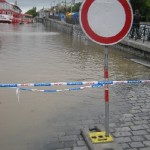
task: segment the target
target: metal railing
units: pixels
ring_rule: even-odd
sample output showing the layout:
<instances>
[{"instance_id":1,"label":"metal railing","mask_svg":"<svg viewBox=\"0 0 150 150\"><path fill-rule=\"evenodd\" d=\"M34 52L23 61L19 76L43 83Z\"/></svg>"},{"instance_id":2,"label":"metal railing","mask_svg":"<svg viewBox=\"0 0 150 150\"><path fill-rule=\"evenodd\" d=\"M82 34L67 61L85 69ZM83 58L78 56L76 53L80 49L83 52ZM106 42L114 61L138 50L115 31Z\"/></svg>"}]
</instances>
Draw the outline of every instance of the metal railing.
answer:
<instances>
[{"instance_id":1,"label":"metal railing","mask_svg":"<svg viewBox=\"0 0 150 150\"><path fill-rule=\"evenodd\" d=\"M146 24L142 24L138 25L137 24L133 24L133 25L128 35L129 39L140 40L144 43L145 41L149 41L150 43L150 25Z\"/></svg>"},{"instance_id":2,"label":"metal railing","mask_svg":"<svg viewBox=\"0 0 150 150\"><path fill-rule=\"evenodd\" d=\"M61 20L60 17L60 16L49 15L49 18L57 20Z\"/></svg>"},{"instance_id":3,"label":"metal railing","mask_svg":"<svg viewBox=\"0 0 150 150\"><path fill-rule=\"evenodd\" d=\"M128 35L128 38L131 39L136 40L134 41L138 40L142 41L144 43L146 41L150 42L150 24L146 23L145 24L143 23L139 25L135 24L134 23ZM79 17L65 17L64 20L65 22L71 24L75 25L79 24ZM61 20L60 16L49 16L49 18L57 20Z\"/></svg>"}]
</instances>

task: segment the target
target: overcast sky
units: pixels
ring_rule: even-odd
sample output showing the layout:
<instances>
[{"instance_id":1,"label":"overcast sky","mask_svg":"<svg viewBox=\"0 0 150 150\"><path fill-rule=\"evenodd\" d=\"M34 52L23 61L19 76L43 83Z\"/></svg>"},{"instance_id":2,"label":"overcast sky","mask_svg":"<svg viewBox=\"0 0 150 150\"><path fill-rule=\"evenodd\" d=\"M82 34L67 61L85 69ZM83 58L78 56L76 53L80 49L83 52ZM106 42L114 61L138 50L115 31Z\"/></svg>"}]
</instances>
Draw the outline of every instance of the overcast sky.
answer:
<instances>
[{"instance_id":1,"label":"overcast sky","mask_svg":"<svg viewBox=\"0 0 150 150\"><path fill-rule=\"evenodd\" d=\"M45 8L50 8L50 6L58 3L62 1L66 1L64 0L17 0L18 6L22 9L23 13L30 9L34 7L37 7L37 11L38 10L44 7ZM14 5L15 0L5 0L8 1L9 3L13 3ZM83 0L75 0L75 2L80 2ZM71 2L73 0L66 0L67 2Z\"/></svg>"}]
</instances>

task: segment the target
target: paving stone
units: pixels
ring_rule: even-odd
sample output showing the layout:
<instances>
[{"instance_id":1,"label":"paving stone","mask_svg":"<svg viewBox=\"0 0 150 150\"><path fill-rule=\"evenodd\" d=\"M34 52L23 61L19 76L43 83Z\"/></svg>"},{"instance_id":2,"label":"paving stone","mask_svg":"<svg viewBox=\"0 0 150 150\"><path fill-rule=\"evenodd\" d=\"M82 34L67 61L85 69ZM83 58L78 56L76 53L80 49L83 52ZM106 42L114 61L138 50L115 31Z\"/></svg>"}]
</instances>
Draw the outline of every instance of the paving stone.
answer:
<instances>
[{"instance_id":1,"label":"paving stone","mask_svg":"<svg viewBox=\"0 0 150 150\"><path fill-rule=\"evenodd\" d=\"M141 109L142 112L149 112L150 110L148 109Z\"/></svg>"},{"instance_id":2,"label":"paving stone","mask_svg":"<svg viewBox=\"0 0 150 150\"><path fill-rule=\"evenodd\" d=\"M142 120L141 117L134 117L134 120L137 121L141 121Z\"/></svg>"},{"instance_id":3,"label":"paving stone","mask_svg":"<svg viewBox=\"0 0 150 150\"><path fill-rule=\"evenodd\" d=\"M128 127L123 127L121 128L116 128L116 132L127 132L132 130Z\"/></svg>"},{"instance_id":4,"label":"paving stone","mask_svg":"<svg viewBox=\"0 0 150 150\"><path fill-rule=\"evenodd\" d=\"M148 124L148 121L144 120L140 121L134 121L134 124L138 125L143 124Z\"/></svg>"},{"instance_id":5,"label":"paving stone","mask_svg":"<svg viewBox=\"0 0 150 150\"><path fill-rule=\"evenodd\" d=\"M131 142L131 138L129 137L121 137L120 138L116 138L114 139L118 142L116 143L124 143Z\"/></svg>"},{"instance_id":6,"label":"paving stone","mask_svg":"<svg viewBox=\"0 0 150 150\"><path fill-rule=\"evenodd\" d=\"M144 130L139 130L135 131L132 131L133 135L144 135L149 134Z\"/></svg>"},{"instance_id":7,"label":"paving stone","mask_svg":"<svg viewBox=\"0 0 150 150\"><path fill-rule=\"evenodd\" d=\"M68 136L65 136L59 137L60 141L77 141L78 140L78 136L76 135L72 135Z\"/></svg>"},{"instance_id":8,"label":"paving stone","mask_svg":"<svg viewBox=\"0 0 150 150\"><path fill-rule=\"evenodd\" d=\"M150 128L145 130L148 131L146 132L150 133Z\"/></svg>"},{"instance_id":9,"label":"paving stone","mask_svg":"<svg viewBox=\"0 0 150 150\"><path fill-rule=\"evenodd\" d=\"M128 118L130 118L134 116L131 114L124 114L123 117Z\"/></svg>"},{"instance_id":10,"label":"paving stone","mask_svg":"<svg viewBox=\"0 0 150 150\"><path fill-rule=\"evenodd\" d=\"M138 110L142 108L139 106L135 106L131 108L133 109L131 110ZM137 105L137 104L136 103L136 105Z\"/></svg>"},{"instance_id":11,"label":"paving stone","mask_svg":"<svg viewBox=\"0 0 150 150\"><path fill-rule=\"evenodd\" d=\"M134 125L133 122L124 122L126 123L119 125L123 127L133 126Z\"/></svg>"},{"instance_id":12,"label":"paving stone","mask_svg":"<svg viewBox=\"0 0 150 150\"><path fill-rule=\"evenodd\" d=\"M132 131L133 130L137 130L148 129L150 127L144 124L141 125L131 126Z\"/></svg>"},{"instance_id":13,"label":"paving stone","mask_svg":"<svg viewBox=\"0 0 150 150\"><path fill-rule=\"evenodd\" d=\"M145 146L141 143L143 142L133 142L128 144L133 148L141 148Z\"/></svg>"},{"instance_id":14,"label":"paving stone","mask_svg":"<svg viewBox=\"0 0 150 150\"><path fill-rule=\"evenodd\" d=\"M80 146L85 146L85 142L83 141L77 141L77 145Z\"/></svg>"},{"instance_id":15,"label":"paving stone","mask_svg":"<svg viewBox=\"0 0 150 150\"><path fill-rule=\"evenodd\" d=\"M144 98L144 100L147 96L145 93L145 92L142 94L140 94L140 99Z\"/></svg>"},{"instance_id":16,"label":"paving stone","mask_svg":"<svg viewBox=\"0 0 150 150\"><path fill-rule=\"evenodd\" d=\"M131 110L130 112L133 114L140 113L142 111L140 110Z\"/></svg>"},{"instance_id":17,"label":"paving stone","mask_svg":"<svg viewBox=\"0 0 150 150\"><path fill-rule=\"evenodd\" d=\"M142 113L134 114L134 116L141 117L141 118L147 116L147 112L140 112Z\"/></svg>"},{"instance_id":18,"label":"paving stone","mask_svg":"<svg viewBox=\"0 0 150 150\"><path fill-rule=\"evenodd\" d=\"M145 103L142 102L144 101L137 101L139 102L135 105L140 106L142 106L140 107L145 106Z\"/></svg>"},{"instance_id":19,"label":"paving stone","mask_svg":"<svg viewBox=\"0 0 150 150\"><path fill-rule=\"evenodd\" d=\"M121 118L120 121L126 121L124 122L128 121L127 122L134 120L133 119L132 117L127 117L125 116Z\"/></svg>"},{"instance_id":20,"label":"paving stone","mask_svg":"<svg viewBox=\"0 0 150 150\"><path fill-rule=\"evenodd\" d=\"M134 97L133 97L129 99L133 100L131 101L136 101L138 99Z\"/></svg>"},{"instance_id":21,"label":"paving stone","mask_svg":"<svg viewBox=\"0 0 150 150\"><path fill-rule=\"evenodd\" d=\"M64 145L66 148L70 148L73 147L75 142L73 141L68 141L64 143Z\"/></svg>"},{"instance_id":22,"label":"paving stone","mask_svg":"<svg viewBox=\"0 0 150 150\"><path fill-rule=\"evenodd\" d=\"M141 119L146 120L150 119L149 118L149 116L143 116L145 117L141 117Z\"/></svg>"},{"instance_id":23,"label":"paving stone","mask_svg":"<svg viewBox=\"0 0 150 150\"><path fill-rule=\"evenodd\" d=\"M73 150L88 150L88 148L84 146L85 147L74 147Z\"/></svg>"},{"instance_id":24,"label":"paving stone","mask_svg":"<svg viewBox=\"0 0 150 150\"><path fill-rule=\"evenodd\" d=\"M134 104L138 101L134 100L133 101L129 101L130 104Z\"/></svg>"},{"instance_id":25,"label":"paving stone","mask_svg":"<svg viewBox=\"0 0 150 150\"><path fill-rule=\"evenodd\" d=\"M114 123L110 123L109 126L110 127L115 128L113 127L117 127L118 126Z\"/></svg>"},{"instance_id":26,"label":"paving stone","mask_svg":"<svg viewBox=\"0 0 150 150\"><path fill-rule=\"evenodd\" d=\"M51 142L47 144L43 147L46 149L54 150L59 149L65 148L64 144L60 142Z\"/></svg>"},{"instance_id":27,"label":"paving stone","mask_svg":"<svg viewBox=\"0 0 150 150\"><path fill-rule=\"evenodd\" d=\"M64 148L62 149L55 149L58 150L72 150L72 148Z\"/></svg>"},{"instance_id":28,"label":"paving stone","mask_svg":"<svg viewBox=\"0 0 150 150\"><path fill-rule=\"evenodd\" d=\"M147 140L150 140L150 135L144 135Z\"/></svg>"},{"instance_id":29,"label":"paving stone","mask_svg":"<svg viewBox=\"0 0 150 150\"><path fill-rule=\"evenodd\" d=\"M131 139L134 141L144 141L144 137L140 136L131 136Z\"/></svg>"},{"instance_id":30,"label":"paving stone","mask_svg":"<svg viewBox=\"0 0 150 150\"><path fill-rule=\"evenodd\" d=\"M67 131L65 135L67 136L74 135L79 135L80 134L80 130L74 130L70 131Z\"/></svg>"},{"instance_id":31,"label":"paving stone","mask_svg":"<svg viewBox=\"0 0 150 150\"><path fill-rule=\"evenodd\" d=\"M113 133L116 131L114 130L116 129L110 128L110 132Z\"/></svg>"},{"instance_id":32,"label":"paving stone","mask_svg":"<svg viewBox=\"0 0 150 150\"><path fill-rule=\"evenodd\" d=\"M126 143L122 143L119 145L123 148L121 149L126 149L131 147Z\"/></svg>"},{"instance_id":33,"label":"paving stone","mask_svg":"<svg viewBox=\"0 0 150 150\"><path fill-rule=\"evenodd\" d=\"M129 136L133 135L129 132L115 132L114 135L116 137L120 137Z\"/></svg>"},{"instance_id":34,"label":"paving stone","mask_svg":"<svg viewBox=\"0 0 150 150\"><path fill-rule=\"evenodd\" d=\"M140 148L140 150L150 150L150 147L145 147L147 148Z\"/></svg>"},{"instance_id":35,"label":"paving stone","mask_svg":"<svg viewBox=\"0 0 150 150\"><path fill-rule=\"evenodd\" d=\"M142 143L146 145L146 146L150 146L150 141L145 141Z\"/></svg>"},{"instance_id":36,"label":"paving stone","mask_svg":"<svg viewBox=\"0 0 150 150\"><path fill-rule=\"evenodd\" d=\"M79 137L79 141L83 141L84 139L80 134Z\"/></svg>"},{"instance_id":37,"label":"paving stone","mask_svg":"<svg viewBox=\"0 0 150 150\"><path fill-rule=\"evenodd\" d=\"M128 150L138 150L135 148L131 148L129 149L125 149Z\"/></svg>"}]
</instances>

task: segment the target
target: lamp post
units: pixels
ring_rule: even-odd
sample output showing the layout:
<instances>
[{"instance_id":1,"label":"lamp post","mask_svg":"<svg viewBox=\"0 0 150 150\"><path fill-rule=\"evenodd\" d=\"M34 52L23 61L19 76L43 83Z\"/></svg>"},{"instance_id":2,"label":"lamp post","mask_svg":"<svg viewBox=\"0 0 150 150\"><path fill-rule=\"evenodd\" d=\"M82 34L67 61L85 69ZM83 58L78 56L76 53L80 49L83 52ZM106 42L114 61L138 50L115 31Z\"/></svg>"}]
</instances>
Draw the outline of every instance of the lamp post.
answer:
<instances>
[{"instance_id":1,"label":"lamp post","mask_svg":"<svg viewBox=\"0 0 150 150\"><path fill-rule=\"evenodd\" d=\"M58 11L57 9L58 15L59 17L60 9L59 11L60 7L60 0L58 0L57 5L57 7Z\"/></svg>"},{"instance_id":2,"label":"lamp post","mask_svg":"<svg viewBox=\"0 0 150 150\"><path fill-rule=\"evenodd\" d=\"M71 14L72 12L72 1L71 3Z\"/></svg>"},{"instance_id":3,"label":"lamp post","mask_svg":"<svg viewBox=\"0 0 150 150\"><path fill-rule=\"evenodd\" d=\"M65 15L66 13L66 0L65 1Z\"/></svg>"}]
</instances>

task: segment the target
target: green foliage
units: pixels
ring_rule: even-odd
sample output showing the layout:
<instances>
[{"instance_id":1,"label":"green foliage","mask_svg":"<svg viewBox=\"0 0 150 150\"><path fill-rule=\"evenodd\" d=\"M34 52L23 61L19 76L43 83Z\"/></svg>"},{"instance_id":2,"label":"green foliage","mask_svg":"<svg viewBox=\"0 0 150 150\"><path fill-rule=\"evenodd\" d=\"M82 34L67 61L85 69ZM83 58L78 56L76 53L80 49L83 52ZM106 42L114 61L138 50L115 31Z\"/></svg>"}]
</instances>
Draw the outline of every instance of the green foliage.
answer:
<instances>
[{"instance_id":1,"label":"green foliage","mask_svg":"<svg viewBox=\"0 0 150 150\"><path fill-rule=\"evenodd\" d=\"M145 3L148 8L150 8L150 0L145 0Z\"/></svg>"},{"instance_id":2,"label":"green foliage","mask_svg":"<svg viewBox=\"0 0 150 150\"><path fill-rule=\"evenodd\" d=\"M81 2L78 3L77 2L73 8L74 13L75 12L79 12L80 6L81 6Z\"/></svg>"},{"instance_id":3,"label":"green foliage","mask_svg":"<svg viewBox=\"0 0 150 150\"><path fill-rule=\"evenodd\" d=\"M33 16L33 17L37 16L36 7L33 7L33 8L27 11L26 14L29 14Z\"/></svg>"},{"instance_id":4,"label":"green foliage","mask_svg":"<svg viewBox=\"0 0 150 150\"><path fill-rule=\"evenodd\" d=\"M132 4L133 11L136 11L134 10L139 9L140 13L142 17L142 18L146 18L143 20L146 21L149 16L150 18L150 0L130 0L131 6Z\"/></svg>"},{"instance_id":5,"label":"green foliage","mask_svg":"<svg viewBox=\"0 0 150 150\"><path fill-rule=\"evenodd\" d=\"M78 2L80 3L76 3L73 7L72 5L72 12L79 12L80 6L81 6L81 2ZM71 6L70 6L67 11L70 12L71 12Z\"/></svg>"},{"instance_id":6,"label":"green foliage","mask_svg":"<svg viewBox=\"0 0 150 150\"><path fill-rule=\"evenodd\" d=\"M147 11L148 16L150 16L150 0L145 0L145 3Z\"/></svg>"}]
</instances>

